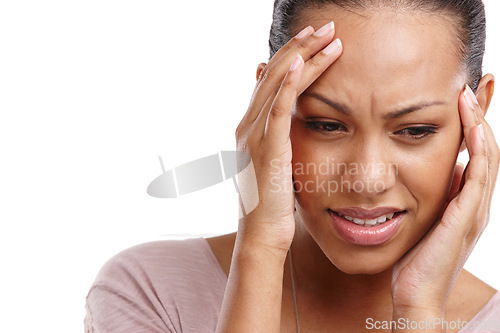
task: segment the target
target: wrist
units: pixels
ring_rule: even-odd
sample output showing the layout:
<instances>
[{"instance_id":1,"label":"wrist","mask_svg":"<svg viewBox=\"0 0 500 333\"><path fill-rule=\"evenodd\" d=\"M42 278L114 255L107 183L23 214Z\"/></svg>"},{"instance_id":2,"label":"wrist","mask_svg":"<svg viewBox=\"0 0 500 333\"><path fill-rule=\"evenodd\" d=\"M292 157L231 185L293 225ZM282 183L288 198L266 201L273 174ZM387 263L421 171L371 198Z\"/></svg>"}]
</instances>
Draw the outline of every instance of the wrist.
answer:
<instances>
[{"instance_id":1,"label":"wrist","mask_svg":"<svg viewBox=\"0 0 500 333\"><path fill-rule=\"evenodd\" d=\"M238 231L234 248L233 257L239 260L252 261L259 261L272 262L283 265L286 259L290 245L274 243L264 237L257 237L259 236L252 237L247 234L243 237Z\"/></svg>"},{"instance_id":2,"label":"wrist","mask_svg":"<svg viewBox=\"0 0 500 333\"><path fill-rule=\"evenodd\" d=\"M284 259L291 245L295 231L295 223L293 215L284 219L272 220L271 222L266 219L257 216L241 219L239 224L235 243L235 247L243 251L258 252L262 252L275 257Z\"/></svg>"}]
</instances>

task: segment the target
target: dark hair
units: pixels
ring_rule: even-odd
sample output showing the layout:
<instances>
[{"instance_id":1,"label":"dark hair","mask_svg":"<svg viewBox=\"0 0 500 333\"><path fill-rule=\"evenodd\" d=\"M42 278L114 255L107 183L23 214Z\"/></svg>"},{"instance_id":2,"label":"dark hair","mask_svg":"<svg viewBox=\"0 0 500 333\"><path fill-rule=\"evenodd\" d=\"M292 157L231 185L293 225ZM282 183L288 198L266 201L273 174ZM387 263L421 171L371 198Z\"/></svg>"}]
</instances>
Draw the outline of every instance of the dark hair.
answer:
<instances>
[{"instance_id":1,"label":"dark hair","mask_svg":"<svg viewBox=\"0 0 500 333\"><path fill-rule=\"evenodd\" d=\"M486 33L486 22L484 5L482 0L401 0L397 1L391 0L275 0L272 25L269 38L270 58L297 32L294 24L300 17L302 11L309 8L319 8L325 5L334 5L346 9L366 9L383 7L404 9L419 10L428 13L443 13L455 26L459 42L457 51L468 74L468 83L475 92L482 75L482 66L485 47Z\"/></svg>"}]
</instances>

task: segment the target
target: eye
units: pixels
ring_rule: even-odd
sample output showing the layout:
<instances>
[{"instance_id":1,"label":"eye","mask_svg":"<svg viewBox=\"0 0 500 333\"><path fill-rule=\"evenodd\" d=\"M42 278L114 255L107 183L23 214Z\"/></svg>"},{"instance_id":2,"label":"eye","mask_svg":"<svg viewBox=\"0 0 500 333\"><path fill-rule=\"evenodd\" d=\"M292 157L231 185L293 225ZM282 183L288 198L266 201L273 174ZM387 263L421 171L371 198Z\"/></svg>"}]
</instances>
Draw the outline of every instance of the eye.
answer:
<instances>
[{"instance_id":1,"label":"eye","mask_svg":"<svg viewBox=\"0 0 500 333\"><path fill-rule=\"evenodd\" d=\"M316 131L321 133L330 134L340 131L347 131L346 127L345 126L341 124L336 122L314 121L307 121L305 128L308 128Z\"/></svg>"},{"instance_id":2,"label":"eye","mask_svg":"<svg viewBox=\"0 0 500 333\"><path fill-rule=\"evenodd\" d=\"M395 134L400 134L416 140L423 139L435 133L437 133L437 128L432 126L416 126L414 127L409 127L396 132Z\"/></svg>"}]
</instances>

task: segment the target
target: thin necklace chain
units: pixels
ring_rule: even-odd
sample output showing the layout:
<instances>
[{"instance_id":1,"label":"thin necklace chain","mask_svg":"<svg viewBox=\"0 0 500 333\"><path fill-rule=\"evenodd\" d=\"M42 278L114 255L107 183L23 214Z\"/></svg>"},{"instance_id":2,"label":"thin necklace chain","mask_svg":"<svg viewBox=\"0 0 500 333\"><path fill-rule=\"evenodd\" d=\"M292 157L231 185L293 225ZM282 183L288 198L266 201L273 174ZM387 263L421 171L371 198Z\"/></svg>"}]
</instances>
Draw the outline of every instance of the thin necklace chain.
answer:
<instances>
[{"instance_id":1,"label":"thin necklace chain","mask_svg":"<svg viewBox=\"0 0 500 333\"><path fill-rule=\"evenodd\" d=\"M292 256L292 250L290 245L289 252L290 256L289 260L290 264L291 277L292 287L293 297L295 312L296 321L297 333L300 333L300 329L298 312L298 308L297 304L296 293L294 277L293 269Z\"/></svg>"}]
</instances>

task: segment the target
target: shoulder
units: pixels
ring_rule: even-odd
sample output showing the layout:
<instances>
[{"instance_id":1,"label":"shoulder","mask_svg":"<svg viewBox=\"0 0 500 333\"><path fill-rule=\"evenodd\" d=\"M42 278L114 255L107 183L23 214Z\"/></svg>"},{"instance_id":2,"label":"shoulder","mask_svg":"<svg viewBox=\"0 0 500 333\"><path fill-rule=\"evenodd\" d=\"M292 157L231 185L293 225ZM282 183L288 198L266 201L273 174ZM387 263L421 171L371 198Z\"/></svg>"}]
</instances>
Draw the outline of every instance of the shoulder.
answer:
<instances>
[{"instance_id":1,"label":"shoulder","mask_svg":"<svg viewBox=\"0 0 500 333\"><path fill-rule=\"evenodd\" d=\"M156 288L171 289L187 284L206 284L209 280L224 286L225 281L217 261L206 240L202 238L192 238L194 239L155 241L140 244L122 251L112 257L104 264L96 278L94 285L111 283L115 286L120 286L124 288L129 288L133 286L132 281L136 285L152 287L153 283Z\"/></svg>"},{"instance_id":2,"label":"shoulder","mask_svg":"<svg viewBox=\"0 0 500 333\"><path fill-rule=\"evenodd\" d=\"M500 293L494 288L464 269L463 269L458 278L448 300L447 309L447 318L451 321L455 321L459 319L463 321L475 321L479 319L490 318L500 318ZM498 325L496 333L500 331L500 321Z\"/></svg>"},{"instance_id":3,"label":"shoulder","mask_svg":"<svg viewBox=\"0 0 500 333\"><path fill-rule=\"evenodd\" d=\"M225 288L226 280L224 274L206 240L202 238L193 239L156 241L136 245L120 252L109 259L102 267L88 293L86 301L87 314L86 321L93 321L92 326L121 324L131 319L131 325L158 323L167 327L172 331L182 331L181 327L187 323L201 329L207 329L216 323ZM203 316L195 310L204 308ZM126 327L131 333L130 326Z\"/></svg>"}]
</instances>

